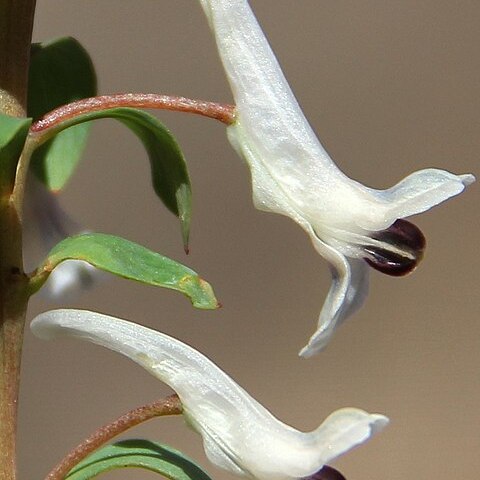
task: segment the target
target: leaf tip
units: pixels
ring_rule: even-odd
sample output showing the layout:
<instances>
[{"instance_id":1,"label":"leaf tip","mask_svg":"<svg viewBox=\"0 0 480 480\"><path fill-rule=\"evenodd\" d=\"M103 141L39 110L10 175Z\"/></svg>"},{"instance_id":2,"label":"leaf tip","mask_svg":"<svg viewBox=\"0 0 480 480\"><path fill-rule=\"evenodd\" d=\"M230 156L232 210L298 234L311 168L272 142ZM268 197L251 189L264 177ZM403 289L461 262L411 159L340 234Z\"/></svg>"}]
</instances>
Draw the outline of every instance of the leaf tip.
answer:
<instances>
[{"instance_id":1,"label":"leaf tip","mask_svg":"<svg viewBox=\"0 0 480 480\"><path fill-rule=\"evenodd\" d=\"M192 301L193 306L200 309L207 309L211 310L219 308L219 303L216 297L212 287L207 281L199 277L193 278L192 276L189 280L192 284L192 290L188 293Z\"/></svg>"}]
</instances>

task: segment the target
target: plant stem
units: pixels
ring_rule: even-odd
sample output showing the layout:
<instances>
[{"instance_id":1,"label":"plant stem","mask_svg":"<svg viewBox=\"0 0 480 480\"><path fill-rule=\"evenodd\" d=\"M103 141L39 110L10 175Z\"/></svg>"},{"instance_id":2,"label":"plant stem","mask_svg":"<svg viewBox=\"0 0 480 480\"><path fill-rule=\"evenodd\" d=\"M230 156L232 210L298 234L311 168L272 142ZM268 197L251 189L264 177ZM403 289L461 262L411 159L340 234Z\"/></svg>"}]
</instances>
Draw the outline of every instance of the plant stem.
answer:
<instances>
[{"instance_id":1,"label":"plant stem","mask_svg":"<svg viewBox=\"0 0 480 480\"><path fill-rule=\"evenodd\" d=\"M0 468L2 469L0 477L3 480L14 480L16 476L16 437L18 392L23 334L25 311L20 309L15 316L8 310L1 320L0 327L0 367L3 373L0 382L1 407L0 412Z\"/></svg>"},{"instance_id":2,"label":"plant stem","mask_svg":"<svg viewBox=\"0 0 480 480\"><path fill-rule=\"evenodd\" d=\"M71 451L65 458L61 460L45 478L45 480L63 480L70 470L82 460L106 443L115 437L129 429L139 424L156 417L170 415L178 415L182 413L182 405L177 395L172 395L166 398L134 409L121 416L114 421L101 427Z\"/></svg>"},{"instance_id":3,"label":"plant stem","mask_svg":"<svg viewBox=\"0 0 480 480\"><path fill-rule=\"evenodd\" d=\"M0 88L10 94L25 108L27 96L28 78L28 70L33 22L35 7L35 0L0 0Z\"/></svg>"},{"instance_id":4,"label":"plant stem","mask_svg":"<svg viewBox=\"0 0 480 480\"><path fill-rule=\"evenodd\" d=\"M23 272L21 220L15 206L10 201L10 196L7 191L0 199L0 480L16 480L16 445L17 411L21 357L25 316L28 300L27 287L27 279ZM14 116L25 116L27 96L30 49L36 0L0 0L0 112Z\"/></svg>"},{"instance_id":5,"label":"plant stem","mask_svg":"<svg viewBox=\"0 0 480 480\"><path fill-rule=\"evenodd\" d=\"M27 287L28 279L22 270L21 231L21 225L15 210L9 202L2 201L0 208L0 479L5 480L14 480L16 476L16 444L17 410L21 357L25 316L28 300Z\"/></svg>"}]
</instances>

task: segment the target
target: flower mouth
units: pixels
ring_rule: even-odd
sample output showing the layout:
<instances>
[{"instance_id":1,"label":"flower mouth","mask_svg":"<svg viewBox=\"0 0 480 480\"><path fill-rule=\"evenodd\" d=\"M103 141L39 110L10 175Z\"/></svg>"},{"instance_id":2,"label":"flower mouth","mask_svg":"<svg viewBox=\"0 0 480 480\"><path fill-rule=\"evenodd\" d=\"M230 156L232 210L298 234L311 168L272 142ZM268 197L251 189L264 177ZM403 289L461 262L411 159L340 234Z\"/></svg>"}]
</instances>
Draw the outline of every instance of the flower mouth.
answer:
<instances>
[{"instance_id":1,"label":"flower mouth","mask_svg":"<svg viewBox=\"0 0 480 480\"><path fill-rule=\"evenodd\" d=\"M337 470L332 467L325 465L321 470L310 476L304 478L303 480L346 480L346 478Z\"/></svg>"},{"instance_id":2,"label":"flower mouth","mask_svg":"<svg viewBox=\"0 0 480 480\"><path fill-rule=\"evenodd\" d=\"M373 268L385 274L393 276L403 276L413 271L417 266L423 257L426 244L425 238L420 229L413 224L403 219L399 219L392 224L389 228L372 234L371 238L379 241L380 245L372 245L364 246L363 249L366 254L364 260Z\"/></svg>"}]
</instances>

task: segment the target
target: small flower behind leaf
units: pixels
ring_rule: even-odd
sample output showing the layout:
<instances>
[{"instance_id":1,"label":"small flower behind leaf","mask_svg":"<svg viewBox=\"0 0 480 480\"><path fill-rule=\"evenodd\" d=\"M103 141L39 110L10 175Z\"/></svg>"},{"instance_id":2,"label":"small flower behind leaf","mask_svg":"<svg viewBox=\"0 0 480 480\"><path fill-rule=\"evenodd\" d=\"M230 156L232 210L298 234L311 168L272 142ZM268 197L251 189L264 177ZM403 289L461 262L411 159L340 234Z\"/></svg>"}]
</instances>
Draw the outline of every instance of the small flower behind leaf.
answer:
<instances>
[{"instance_id":1,"label":"small flower behind leaf","mask_svg":"<svg viewBox=\"0 0 480 480\"><path fill-rule=\"evenodd\" d=\"M28 186L26 196L25 214L26 218L24 223L26 227L25 236L25 246L27 269L32 269L37 266L33 261L45 256L56 244L68 237L82 232L82 228L63 211L55 194L47 190L32 174L28 180ZM66 300L72 298L79 290L86 289L93 285L104 273L98 270L88 263L80 260L67 260L53 270L41 291L49 298L53 300Z\"/></svg>"},{"instance_id":2,"label":"small flower behind leaf","mask_svg":"<svg viewBox=\"0 0 480 480\"><path fill-rule=\"evenodd\" d=\"M30 325L34 334L44 339L68 336L90 341L127 356L173 389L181 400L185 417L190 426L202 436L207 457L213 464L232 473L263 480L277 480L298 479L312 475L320 471L324 465L350 449L364 442L388 423L388 419L382 415L368 413L359 409L347 408L335 411L316 429L307 433L301 432L279 421L210 360L191 347L169 336L127 321L92 312L76 310L55 310L38 315ZM319 478L330 478L326 469Z\"/></svg>"},{"instance_id":3,"label":"small flower behind leaf","mask_svg":"<svg viewBox=\"0 0 480 480\"><path fill-rule=\"evenodd\" d=\"M317 251L331 264L332 284L320 315L317 330L299 354L308 357L320 351L326 344L337 326L362 305L368 290L368 264L384 273L398 276L412 271L422 257L425 242L418 228L402 219L423 212L461 192L476 179L471 175L455 175L443 170L428 169L415 172L387 190L376 190L365 186L349 178L336 166L315 135L304 116L259 25L246 0L200 0L216 39L218 48L236 103L235 121L228 129L228 136L235 149L248 163L252 172L253 200L258 209L288 216L307 231Z\"/></svg>"}]
</instances>

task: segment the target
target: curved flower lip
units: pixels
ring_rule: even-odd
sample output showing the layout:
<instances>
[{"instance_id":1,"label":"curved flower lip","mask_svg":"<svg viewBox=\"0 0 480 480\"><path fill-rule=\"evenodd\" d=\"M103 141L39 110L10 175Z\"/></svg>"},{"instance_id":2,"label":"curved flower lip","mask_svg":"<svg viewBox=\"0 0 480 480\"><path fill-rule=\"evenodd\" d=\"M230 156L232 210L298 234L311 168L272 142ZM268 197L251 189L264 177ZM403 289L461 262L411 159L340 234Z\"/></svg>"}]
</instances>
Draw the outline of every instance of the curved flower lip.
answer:
<instances>
[{"instance_id":1,"label":"curved flower lip","mask_svg":"<svg viewBox=\"0 0 480 480\"><path fill-rule=\"evenodd\" d=\"M49 191L30 174L28 181L25 212L26 216L26 232L25 241L27 255L31 249L31 243L38 243L42 255L46 255L55 245L66 237L80 233L86 233L61 207L56 194ZM73 298L80 290L89 288L100 278L106 275L85 261L79 260L68 260L63 262L53 270L45 284L41 289L41 293L51 300L65 300ZM27 269L36 268L31 259L27 259Z\"/></svg>"},{"instance_id":2,"label":"curved flower lip","mask_svg":"<svg viewBox=\"0 0 480 480\"><path fill-rule=\"evenodd\" d=\"M383 415L368 413L359 409L345 408L332 413L317 429L307 433L301 432L283 423L277 419L211 361L195 349L167 335L130 322L94 312L78 310L54 310L39 315L30 323L33 333L44 340L63 336L74 337L100 345L127 356L173 389L180 398L188 422L203 438L204 446L208 459L219 467L234 473L267 480L302 478L313 474L336 457L365 441L389 422Z\"/></svg>"},{"instance_id":3,"label":"curved flower lip","mask_svg":"<svg viewBox=\"0 0 480 480\"><path fill-rule=\"evenodd\" d=\"M332 272L332 285L321 312L317 330L299 355L310 356L321 350L326 344L337 326L362 305L368 289L368 275L365 262L356 260L367 258L385 272L393 274L412 270L416 264L409 251L404 251L397 245L377 239L378 233L388 229L398 220L423 212L459 193L476 179L471 174L457 175L439 169L425 169L413 173L388 190L376 190L365 186L347 177L335 164L321 144L305 118L259 25L246 0L199 0L216 39L219 53L236 103L236 120L227 130L229 140L238 153L251 167L254 204L258 209L277 213L290 217L308 232L317 251L330 263ZM398 269L388 267L396 263L400 262Z\"/></svg>"}]
</instances>

